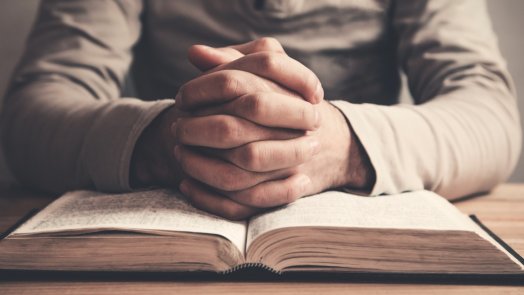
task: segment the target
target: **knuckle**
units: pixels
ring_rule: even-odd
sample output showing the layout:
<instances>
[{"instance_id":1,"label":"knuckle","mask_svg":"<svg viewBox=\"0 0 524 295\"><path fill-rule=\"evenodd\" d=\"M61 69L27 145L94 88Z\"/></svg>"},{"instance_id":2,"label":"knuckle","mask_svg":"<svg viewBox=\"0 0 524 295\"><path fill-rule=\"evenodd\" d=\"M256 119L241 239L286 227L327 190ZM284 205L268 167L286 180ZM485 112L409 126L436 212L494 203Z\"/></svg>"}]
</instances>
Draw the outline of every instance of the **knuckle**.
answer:
<instances>
[{"instance_id":1,"label":"knuckle","mask_svg":"<svg viewBox=\"0 0 524 295\"><path fill-rule=\"evenodd\" d=\"M222 116L217 119L214 125L212 132L217 135L217 139L223 144L225 144L237 138L240 132L240 128L236 122L232 119L226 116Z\"/></svg>"},{"instance_id":2,"label":"knuckle","mask_svg":"<svg viewBox=\"0 0 524 295\"><path fill-rule=\"evenodd\" d=\"M221 93L220 94L224 97L236 96L237 92L238 93L241 81L239 81L238 77L231 72L224 71L223 73L218 76L218 79L217 84L218 82L220 86L219 88Z\"/></svg>"},{"instance_id":3,"label":"knuckle","mask_svg":"<svg viewBox=\"0 0 524 295\"><path fill-rule=\"evenodd\" d=\"M242 95L240 106L243 113L255 119L264 116L264 101L263 94L261 93L253 93L255 94L250 94L243 96Z\"/></svg>"},{"instance_id":4,"label":"knuckle","mask_svg":"<svg viewBox=\"0 0 524 295\"><path fill-rule=\"evenodd\" d=\"M266 73L271 72L278 71L280 68L280 63L279 56L277 53L269 52L264 52L260 54L259 59L259 70Z\"/></svg>"},{"instance_id":5,"label":"knuckle","mask_svg":"<svg viewBox=\"0 0 524 295\"><path fill-rule=\"evenodd\" d=\"M259 147L255 144L247 144L242 150L241 154L240 163L242 167L249 170L254 171L260 170L261 166L261 152Z\"/></svg>"},{"instance_id":6,"label":"knuckle","mask_svg":"<svg viewBox=\"0 0 524 295\"><path fill-rule=\"evenodd\" d=\"M279 41L276 39L272 37L263 37L259 39L258 39L255 44L255 51L274 51L283 52L282 47Z\"/></svg>"},{"instance_id":7,"label":"knuckle","mask_svg":"<svg viewBox=\"0 0 524 295\"><path fill-rule=\"evenodd\" d=\"M205 96L201 86L200 85L201 83L197 81L189 81L183 85L179 88L178 93L176 99L185 106L193 106L196 104L198 104L200 99Z\"/></svg>"}]
</instances>

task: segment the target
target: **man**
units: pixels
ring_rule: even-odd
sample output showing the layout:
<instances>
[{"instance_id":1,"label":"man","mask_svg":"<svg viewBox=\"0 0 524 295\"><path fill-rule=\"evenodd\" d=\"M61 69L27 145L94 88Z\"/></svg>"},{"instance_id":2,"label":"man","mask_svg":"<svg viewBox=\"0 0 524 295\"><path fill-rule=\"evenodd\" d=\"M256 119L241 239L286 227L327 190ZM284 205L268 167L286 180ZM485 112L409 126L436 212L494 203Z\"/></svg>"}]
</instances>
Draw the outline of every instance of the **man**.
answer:
<instances>
[{"instance_id":1,"label":"man","mask_svg":"<svg viewBox=\"0 0 524 295\"><path fill-rule=\"evenodd\" d=\"M349 1L274 0L270 1L83 1L43 1L32 34L5 101L2 126L5 151L12 170L21 182L42 190L57 191L85 188L119 192L153 185L179 187L195 206L230 219L242 219L267 208L289 203L298 198L332 188L343 188L369 195L390 194L410 190L429 189L450 198L488 190L509 176L520 153L521 135L512 83L497 47L483 0ZM415 105L398 105L400 68L406 74ZM139 99L120 99L130 64Z\"/></svg>"}]
</instances>

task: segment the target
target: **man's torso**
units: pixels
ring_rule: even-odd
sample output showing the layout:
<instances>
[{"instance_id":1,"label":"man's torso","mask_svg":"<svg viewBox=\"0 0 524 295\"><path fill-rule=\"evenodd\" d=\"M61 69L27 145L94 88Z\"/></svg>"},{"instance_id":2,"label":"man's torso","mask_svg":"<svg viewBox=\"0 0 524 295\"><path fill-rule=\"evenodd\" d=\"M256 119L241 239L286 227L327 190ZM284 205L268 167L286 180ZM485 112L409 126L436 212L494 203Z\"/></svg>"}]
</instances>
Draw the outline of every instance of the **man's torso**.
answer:
<instances>
[{"instance_id":1,"label":"man's torso","mask_svg":"<svg viewBox=\"0 0 524 295\"><path fill-rule=\"evenodd\" d=\"M343 1L327 0L319 1L297 0L240 0L218 1L193 0L188 1L155 0L144 2L142 38L135 54L139 70L135 72L139 95L142 99L154 99L174 97L179 87L199 73L186 59L187 51L192 44L204 44L212 46L224 46L241 43L265 36L272 36L279 40L288 54L310 68L322 81L327 99L343 99L355 102L366 102L382 104L392 104L398 101L399 75L396 60L396 42L391 24L393 2L388 0L347 0Z\"/></svg>"}]
</instances>

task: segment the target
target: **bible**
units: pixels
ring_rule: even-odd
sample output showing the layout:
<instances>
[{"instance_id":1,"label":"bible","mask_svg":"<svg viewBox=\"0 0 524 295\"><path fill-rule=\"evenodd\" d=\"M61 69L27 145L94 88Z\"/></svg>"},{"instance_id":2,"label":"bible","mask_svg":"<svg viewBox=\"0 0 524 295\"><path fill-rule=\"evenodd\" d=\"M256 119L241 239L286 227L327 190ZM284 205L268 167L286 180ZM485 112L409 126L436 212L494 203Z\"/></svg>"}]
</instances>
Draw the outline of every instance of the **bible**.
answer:
<instances>
[{"instance_id":1,"label":"bible","mask_svg":"<svg viewBox=\"0 0 524 295\"><path fill-rule=\"evenodd\" d=\"M337 191L329 191L300 199L293 203L267 211L244 221L230 221L192 207L184 197L176 191L159 189L119 194L107 194L89 191L70 192L57 199L0 241L0 269L11 270L200 272L227 273L247 267L260 267L277 273L308 272L369 273L480 274L523 274L524 265L478 225L443 198L429 191L419 191L386 196L364 197Z\"/></svg>"}]
</instances>

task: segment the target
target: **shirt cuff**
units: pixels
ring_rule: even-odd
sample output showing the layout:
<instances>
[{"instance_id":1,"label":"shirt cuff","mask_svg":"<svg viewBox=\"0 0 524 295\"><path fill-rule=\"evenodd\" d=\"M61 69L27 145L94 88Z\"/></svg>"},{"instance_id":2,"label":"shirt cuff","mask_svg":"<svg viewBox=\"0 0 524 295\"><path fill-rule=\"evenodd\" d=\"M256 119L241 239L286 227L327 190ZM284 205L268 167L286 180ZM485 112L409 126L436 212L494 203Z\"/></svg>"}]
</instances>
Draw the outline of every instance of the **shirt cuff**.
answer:
<instances>
[{"instance_id":1,"label":"shirt cuff","mask_svg":"<svg viewBox=\"0 0 524 295\"><path fill-rule=\"evenodd\" d=\"M423 189L423 185L420 181L420 178L410 174L410 169L403 169L402 165L398 165L400 155L396 155L396 144L390 140L395 135L393 131L388 129L393 129L391 122L392 118L386 114L385 109L389 112L393 111L391 107L368 104L355 104L344 101L330 101L343 113L368 156L371 164L375 172L375 183L368 195L373 196L384 194L393 194L412 189Z\"/></svg>"},{"instance_id":2,"label":"shirt cuff","mask_svg":"<svg viewBox=\"0 0 524 295\"><path fill-rule=\"evenodd\" d=\"M130 163L135 144L143 130L164 110L174 104L174 100L168 99L148 102L136 99L127 98L112 101L100 112L96 122L92 126L85 139L83 149L81 156L84 163L96 189L103 191L115 192L122 191L131 191L129 180Z\"/></svg>"}]
</instances>

